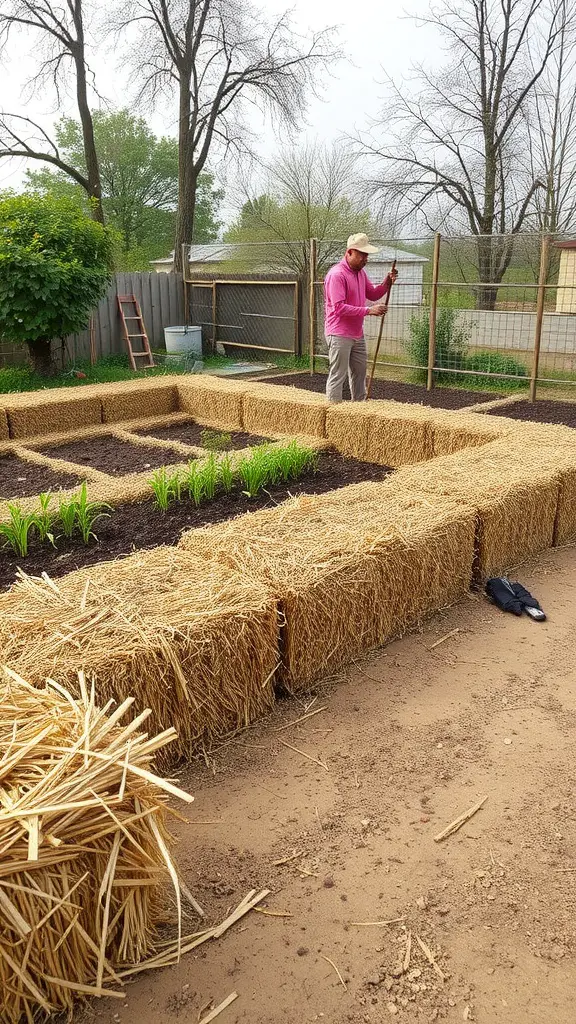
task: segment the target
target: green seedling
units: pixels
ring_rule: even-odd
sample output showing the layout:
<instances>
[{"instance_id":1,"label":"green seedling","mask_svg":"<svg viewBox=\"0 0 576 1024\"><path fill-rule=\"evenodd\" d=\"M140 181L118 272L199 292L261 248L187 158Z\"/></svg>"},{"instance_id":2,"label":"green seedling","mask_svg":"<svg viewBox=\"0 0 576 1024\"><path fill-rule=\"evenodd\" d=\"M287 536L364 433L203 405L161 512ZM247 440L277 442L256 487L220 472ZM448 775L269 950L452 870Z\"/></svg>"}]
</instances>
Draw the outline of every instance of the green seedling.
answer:
<instances>
[{"instance_id":1,"label":"green seedling","mask_svg":"<svg viewBox=\"0 0 576 1024\"><path fill-rule=\"evenodd\" d=\"M72 537L76 525L76 521L78 505L78 499L75 495L68 499L61 499L59 503L58 512L58 520L62 527L63 535L68 538Z\"/></svg>"},{"instance_id":2,"label":"green seedling","mask_svg":"<svg viewBox=\"0 0 576 1024\"><path fill-rule=\"evenodd\" d=\"M228 432L222 432L214 430L206 429L201 432L200 439L201 447L212 452L219 452L227 450L231 446L232 440L232 435Z\"/></svg>"},{"instance_id":3,"label":"green seedling","mask_svg":"<svg viewBox=\"0 0 576 1024\"><path fill-rule=\"evenodd\" d=\"M36 516L33 514L27 514L23 512L20 505L9 504L8 508L10 515L9 521L5 523L0 523L0 534L6 538L6 545L10 546L15 553L21 557L26 557L28 553L29 537L31 530L36 526Z\"/></svg>"},{"instance_id":4,"label":"green seedling","mask_svg":"<svg viewBox=\"0 0 576 1024\"><path fill-rule=\"evenodd\" d=\"M205 498L209 500L214 499L216 492L218 483L219 473L217 461L213 452L206 460L202 466L200 471L203 482L203 493Z\"/></svg>"},{"instance_id":5,"label":"green seedling","mask_svg":"<svg viewBox=\"0 0 576 1024\"><path fill-rule=\"evenodd\" d=\"M231 459L229 455L225 455L220 458L218 466L219 472L219 481L225 493L230 493L233 489L235 478L235 474L232 468Z\"/></svg>"},{"instance_id":6,"label":"green seedling","mask_svg":"<svg viewBox=\"0 0 576 1024\"><path fill-rule=\"evenodd\" d=\"M205 495L205 482L203 473L197 462L192 461L188 465L188 470L185 481L189 496L193 501L196 506L199 506Z\"/></svg>"},{"instance_id":7,"label":"green seedling","mask_svg":"<svg viewBox=\"0 0 576 1024\"><path fill-rule=\"evenodd\" d=\"M97 536L93 531L93 527L97 520L110 517L110 513L114 509L107 503L103 502L89 501L87 494L87 485L84 481L80 489L76 510L76 522L83 540L84 544L88 544L91 538L98 540Z\"/></svg>"},{"instance_id":8,"label":"green seedling","mask_svg":"<svg viewBox=\"0 0 576 1024\"><path fill-rule=\"evenodd\" d=\"M50 492L39 494L40 511L35 514L35 524L40 542L48 541L54 547L56 546L53 531L53 517L49 510L51 498Z\"/></svg>"},{"instance_id":9,"label":"green seedling","mask_svg":"<svg viewBox=\"0 0 576 1024\"><path fill-rule=\"evenodd\" d=\"M174 493L173 478L169 476L165 467L162 467L154 473L149 482L151 488L154 494L156 505L163 511L167 510Z\"/></svg>"},{"instance_id":10,"label":"green seedling","mask_svg":"<svg viewBox=\"0 0 576 1024\"><path fill-rule=\"evenodd\" d=\"M270 469L270 465L268 457L268 451L261 448L253 450L250 456L241 460L238 465L238 474L243 485L243 493L251 498L256 496L267 484L271 482Z\"/></svg>"}]
</instances>

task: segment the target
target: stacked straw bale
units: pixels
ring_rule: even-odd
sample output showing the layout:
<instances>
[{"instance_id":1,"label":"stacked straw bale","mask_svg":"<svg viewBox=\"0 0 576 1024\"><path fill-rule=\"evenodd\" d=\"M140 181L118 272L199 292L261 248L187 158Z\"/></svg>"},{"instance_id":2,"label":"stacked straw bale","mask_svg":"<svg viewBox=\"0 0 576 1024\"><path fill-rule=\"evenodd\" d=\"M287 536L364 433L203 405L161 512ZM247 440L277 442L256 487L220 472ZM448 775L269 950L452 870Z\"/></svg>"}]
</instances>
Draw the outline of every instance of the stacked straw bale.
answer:
<instances>
[{"instance_id":1,"label":"stacked straw bale","mask_svg":"<svg viewBox=\"0 0 576 1024\"><path fill-rule=\"evenodd\" d=\"M166 377L161 377L118 382L112 387L108 386L102 389L101 399L102 409L102 422L107 423L139 419L145 417L156 417L176 412L178 408L177 376Z\"/></svg>"},{"instance_id":2,"label":"stacked straw bale","mask_svg":"<svg viewBox=\"0 0 576 1024\"><path fill-rule=\"evenodd\" d=\"M101 423L101 403L97 388L80 387L41 392L32 392L5 396L3 402L8 421L10 438L17 439L73 430Z\"/></svg>"},{"instance_id":3,"label":"stacked straw bale","mask_svg":"<svg viewBox=\"0 0 576 1024\"><path fill-rule=\"evenodd\" d=\"M161 754L163 767L203 745L246 725L269 710L274 703L273 674L279 659L277 642L278 620L276 600L264 586L177 548L162 547L76 571L56 581L24 577L7 593L0 596L0 650L4 662L35 685L52 676L74 688L78 668L97 677L99 702L135 695L138 705L151 708L153 729L177 725L179 739Z\"/></svg>"},{"instance_id":4,"label":"stacked straw bale","mask_svg":"<svg viewBox=\"0 0 576 1024\"><path fill-rule=\"evenodd\" d=\"M476 577L483 578L499 574L518 562L552 545L559 492L558 474L550 467L525 467L510 454L508 438L500 442L438 458L426 464L402 469L381 485L392 490L432 500L448 498L461 503L463 509L474 509L478 520L476 564Z\"/></svg>"},{"instance_id":5,"label":"stacked straw bale","mask_svg":"<svg viewBox=\"0 0 576 1024\"><path fill-rule=\"evenodd\" d=\"M465 449L482 446L500 438L516 432L518 424L510 419L504 419L501 423L492 422L486 417L481 417L474 413L433 409L433 437L432 456L436 457L451 454Z\"/></svg>"},{"instance_id":6,"label":"stacked straw bale","mask_svg":"<svg viewBox=\"0 0 576 1024\"><path fill-rule=\"evenodd\" d=\"M0 743L2 774L0 801L0 1019L7 1024L33 1021L39 1015L62 1011L71 1013L75 1000L93 995L126 996L118 990L121 965L138 963L151 949L159 921L166 918L164 885L169 876L175 885L179 921L180 897L176 872L170 857L171 840L165 828L164 798L167 792L191 801L191 797L151 773L152 756L173 738L174 730L152 739L138 729L148 715L144 712L128 726L122 722L131 700L113 710L112 701L102 707L80 674L72 695L57 681L39 690L6 670L0 679Z\"/></svg>"},{"instance_id":7,"label":"stacked straw bale","mask_svg":"<svg viewBox=\"0 0 576 1024\"><path fill-rule=\"evenodd\" d=\"M8 442L10 437L9 430L8 420L6 410L3 406L0 410L0 443L4 442Z\"/></svg>"},{"instance_id":8,"label":"stacked straw bale","mask_svg":"<svg viewBox=\"0 0 576 1024\"><path fill-rule=\"evenodd\" d=\"M197 421L208 426L219 427L231 430L243 430L242 399L248 387L248 383L205 375L190 375L177 384L179 411L187 412Z\"/></svg>"},{"instance_id":9,"label":"stacked straw bale","mask_svg":"<svg viewBox=\"0 0 576 1024\"><path fill-rule=\"evenodd\" d=\"M245 391L243 401L243 414L244 430L257 434L264 434L272 428L278 433L287 434L301 434L324 437L327 404L325 396L293 387L252 382Z\"/></svg>"},{"instance_id":10,"label":"stacked straw bale","mask_svg":"<svg viewBox=\"0 0 576 1024\"><path fill-rule=\"evenodd\" d=\"M522 466L526 473L539 473L545 470L555 474L559 483L559 491L553 539L554 547L574 542L576 538L576 431L568 427L522 423L521 428L494 446L495 450L504 452L513 464Z\"/></svg>"},{"instance_id":11,"label":"stacked straw bale","mask_svg":"<svg viewBox=\"0 0 576 1024\"><path fill-rule=\"evenodd\" d=\"M270 588L278 599L284 619L281 636L283 662L280 679L289 690L297 689L351 661L355 656L398 635L430 610L446 605L465 593L471 581L474 546L474 514L451 501L390 496L381 484L366 483L319 495L295 498L274 509L248 514L214 527L189 531L179 542L187 550L238 571L243 576Z\"/></svg>"},{"instance_id":12,"label":"stacked straw bale","mask_svg":"<svg viewBox=\"0 0 576 1024\"><path fill-rule=\"evenodd\" d=\"M342 453L359 459L394 467L421 462L432 456L432 415L425 407L390 401L378 400L364 403L344 403L328 406L326 418L326 437Z\"/></svg>"}]
</instances>

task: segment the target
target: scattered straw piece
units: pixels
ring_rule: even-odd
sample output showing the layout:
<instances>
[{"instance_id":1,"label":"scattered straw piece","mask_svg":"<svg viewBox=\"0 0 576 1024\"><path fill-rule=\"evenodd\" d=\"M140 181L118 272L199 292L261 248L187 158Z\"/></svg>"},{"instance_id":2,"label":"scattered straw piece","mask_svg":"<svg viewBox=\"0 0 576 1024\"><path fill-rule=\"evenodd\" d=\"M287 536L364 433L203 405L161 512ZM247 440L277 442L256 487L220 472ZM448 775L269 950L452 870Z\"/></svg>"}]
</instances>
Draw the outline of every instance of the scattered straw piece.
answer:
<instances>
[{"instance_id":1,"label":"scattered straw piece","mask_svg":"<svg viewBox=\"0 0 576 1024\"><path fill-rule=\"evenodd\" d=\"M208 1024L212 1021L225 1009L234 1001L238 998L238 993L233 992L224 1000L199 1022L199 1024Z\"/></svg>"},{"instance_id":2,"label":"scattered straw piece","mask_svg":"<svg viewBox=\"0 0 576 1024\"><path fill-rule=\"evenodd\" d=\"M325 710L327 706L323 706L316 709L282 726L275 729L274 732L279 732L289 728L306 720Z\"/></svg>"},{"instance_id":3,"label":"scattered straw piece","mask_svg":"<svg viewBox=\"0 0 576 1024\"><path fill-rule=\"evenodd\" d=\"M488 798L488 795L480 800L448 825L439 833L434 838L434 842L440 842L456 832L470 819L471 819L484 804Z\"/></svg>"},{"instance_id":4,"label":"scattered straw piece","mask_svg":"<svg viewBox=\"0 0 576 1024\"><path fill-rule=\"evenodd\" d=\"M449 639L456 635L460 632L460 628L455 628L442 637L429 647L428 650L431 651Z\"/></svg>"},{"instance_id":5,"label":"scattered straw piece","mask_svg":"<svg viewBox=\"0 0 576 1024\"><path fill-rule=\"evenodd\" d=\"M294 746L280 739L280 743L286 747L303 756L309 760L317 764L321 767L327 772L330 771L326 763L314 757Z\"/></svg>"},{"instance_id":6,"label":"scattered straw piece","mask_svg":"<svg viewBox=\"0 0 576 1024\"><path fill-rule=\"evenodd\" d=\"M383 926L387 926L402 922L405 920L405 916L402 916L395 919L378 921L355 921L350 923L355 926L368 927L376 926L378 927Z\"/></svg>"},{"instance_id":7,"label":"scattered straw piece","mask_svg":"<svg viewBox=\"0 0 576 1024\"><path fill-rule=\"evenodd\" d=\"M416 939L424 955L442 982L446 981L446 977L438 965L432 952L425 942L416 934Z\"/></svg>"},{"instance_id":8,"label":"scattered straw piece","mask_svg":"<svg viewBox=\"0 0 576 1024\"><path fill-rule=\"evenodd\" d=\"M411 954L412 936L411 931L408 931L407 935L405 956L404 956L402 968L404 973L407 973L410 965Z\"/></svg>"},{"instance_id":9,"label":"scattered straw piece","mask_svg":"<svg viewBox=\"0 0 576 1024\"><path fill-rule=\"evenodd\" d=\"M321 958L325 960L329 964L330 964L336 973L343 987L347 992L347 986L338 968L334 962L328 957L320 953Z\"/></svg>"}]
</instances>

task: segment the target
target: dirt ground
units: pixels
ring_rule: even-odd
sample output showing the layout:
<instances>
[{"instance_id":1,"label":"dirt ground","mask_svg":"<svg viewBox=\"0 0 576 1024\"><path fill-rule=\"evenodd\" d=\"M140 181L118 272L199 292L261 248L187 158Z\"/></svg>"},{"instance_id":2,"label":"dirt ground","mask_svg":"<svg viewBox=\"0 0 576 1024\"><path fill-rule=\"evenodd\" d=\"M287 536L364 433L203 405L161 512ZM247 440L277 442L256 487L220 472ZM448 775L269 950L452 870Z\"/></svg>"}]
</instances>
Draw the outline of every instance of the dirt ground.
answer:
<instances>
[{"instance_id":1,"label":"dirt ground","mask_svg":"<svg viewBox=\"0 0 576 1024\"><path fill-rule=\"evenodd\" d=\"M562 549L522 568L517 576L539 599L550 617L543 625L502 613L476 594L435 616L419 630L303 698L283 701L269 718L217 751L209 765L190 769L181 779L196 796L188 824L179 826L178 856L186 881L212 921L219 921L253 888L268 887L273 891L262 906L281 917L253 912L219 941L205 945L172 968L141 975L127 990L126 1002L98 1002L76 1019L83 1024L198 1022L210 1001L217 1005L235 990L239 998L218 1016L218 1024L377 1024L381 1022L476 1021L480 1024L567 1024L575 1020L576 944L576 785L574 780L576 707L575 639L576 549ZM483 796L487 803L460 831L438 844L432 837ZM319 714L286 728L308 709ZM324 763L324 767L283 744L289 744ZM428 962L418 939L432 955L437 970Z\"/></svg>"}]
</instances>

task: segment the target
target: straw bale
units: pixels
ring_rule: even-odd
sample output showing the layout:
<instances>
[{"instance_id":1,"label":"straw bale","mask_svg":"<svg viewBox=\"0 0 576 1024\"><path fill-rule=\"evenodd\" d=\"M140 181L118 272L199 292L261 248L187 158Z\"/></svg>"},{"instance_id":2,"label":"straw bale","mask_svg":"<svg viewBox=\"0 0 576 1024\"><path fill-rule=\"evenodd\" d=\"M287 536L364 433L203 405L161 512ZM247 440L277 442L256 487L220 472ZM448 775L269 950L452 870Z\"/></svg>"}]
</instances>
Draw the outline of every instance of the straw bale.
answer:
<instances>
[{"instance_id":1,"label":"straw bale","mask_svg":"<svg viewBox=\"0 0 576 1024\"><path fill-rule=\"evenodd\" d=\"M3 406L0 409L0 442L5 442L9 441L10 436L9 431L8 420L6 410Z\"/></svg>"},{"instance_id":2,"label":"straw bale","mask_svg":"<svg viewBox=\"0 0 576 1024\"><path fill-rule=\"evenodd\" d=\"M78 667L97 677L97 697L100 702L135 696L139 706L151 707L151 727L156 730L172 725L178 726L178 739L165 754L174 761L219 737L246 725L269 710L274 701L273 676L278 659L276 601L265 587L177 548L159 547L119 560L76 571L54 582L23 577L8 593L0 596L0 645L5 663L37 685L48 677L60 678L73 688Z\"/></svg>"},{"instance_id":3,"label":"straw bale","mask_svg":"<svg viewBox=\"0 0 576 1024\"><path fill-rule=\"evenodd\" d=\"M96 394L87 395L83 389L57 389L47 392L35 392L6 396L5 409L8 419L10 438L16 439L78 429L83 427L100 423L102 418L100 400Z\"/></svg>"},{"instance_id":4,"label":"straw bale","mask_svg":"<svg viewBox=\"0 0 576 1024\"><path fill-rule=\"evenodd\" d=\"M351 661L357 655L398 635L425 614L458 598L468 589L471 580L474 545L474 514L447 500L434 502L388 494L381 484L367 483L320 495L298 497L272 509L248 514L213 527L189 531L181 537L181 546L218 564L223 564L270 588L278 599L284 622L281 632L282 668L279 678L289 690L297 689Z\"/></svg>"},{"instance_id":5,"label":"straw bale","mask_svg":"<svg viewBox=\"0 0 576 1024\"><path fill-rule=\"evenodd\" d=\"M510 459L522 465L526 471L539 472L545 469L554 473L559 481L559 491L553 540L554 546L559 546L576 541L576 432L570 428L560 426L521 424L528 429L519 431L499 446L506 451Z\"/></svg>"},{"instance_id":6,"label":"straw bale","mask_svg":"<svg viewBox=\"0 0 576 1024\"><path fill-rule=\"evenodd\" d=\"M342 453L360 459L394 467L421 462L432 456L432 418L430 411L420 406L382 400L363 403L345 403L328 406L326 421L326 437Z\"/></svg>"},{"instance_id":7,"label":"straw bale","mask_svg":"<svg viewBox=\"0 0 576 1024\"><path fill-rule=\"evenodd\" d=\"M487 417L481 417L474 413L434 409L433 425L433 457L448 455L469 448L482 446L516 431L517 423L508 419L493 422Z\"/></svg>"},{"instance_id":8,"label":"straw bale","mask_svg":"<svg viewBox=\"0 0 576 1024\"><path fill-rule=\"evenodd\" d=\"M144 417L157 417L178 411L178 391L174 379L167 380L163 377L157 377L132 381L120 382L112 387L108 386L103 390L101 399L102 407L102 422L107 423L138 419Z\"/></svg>"},{"instance_id":9,"label":"straw bale","mask_svg":"<svg viewBox=\"0 0 576 1024\"><path fill-rule=\"evenodd\" d=\"M403 492L430 498L448 497L475 511L478 518L476 576L483 578L500 573L522 560L552 545L559 490L558 476L551 467L524 467L509 450L508 439L498 442L435 459L424 465L402 469L382 485L399 489Z\"/></svg>"},{"instance_id":10,"label":"straw bale","mask_svg":"<svg viewBox=\"0 0 576 1024\"><path fill-rule=\"evenodd\" d=\"M57 681L40 690L5 671L0 679L0 749L3 753L0 813L0 1020L12 1024L61 1011L71 1014L75 1002L90 995L115 995L125 999L117 972L125 964L138 964L154 945L157 925L165 918L166 880L176 885L177 918L180 930L180 892L170 853L172 841L166 829L164 803L167 791L191 802L191 797L155 776L150 769L154 752L170 741L173 731L154 739L124 724L122 709L100 706L81 677L76 680L76 698Z\"/></svg>"},{"instance_id":11,"label":"straw bale","mask_svg":"<svg viewBox=\"0 0 576 1024\"><path fill-rule=\"evenodd\" d=\"M177 385L179 409L188 413L196 420L204 425L234 430L243 430L242 398L248 387L247 382L238 381L198 374L192 376Z\"/></svg>"},{"instance_id":12,"label":"straw bale","mask_svg":"<svg viewBox=\"0 0 576 1024\"><path fill-rule=\"evenodd\" d=\"M325 396L293 387L253 382L245 392L243 400L243 418L245 431L264 435L273 425L275 432L289 435L302 434L324 437L327 405Z\"/></svg>"}]
</instances>

